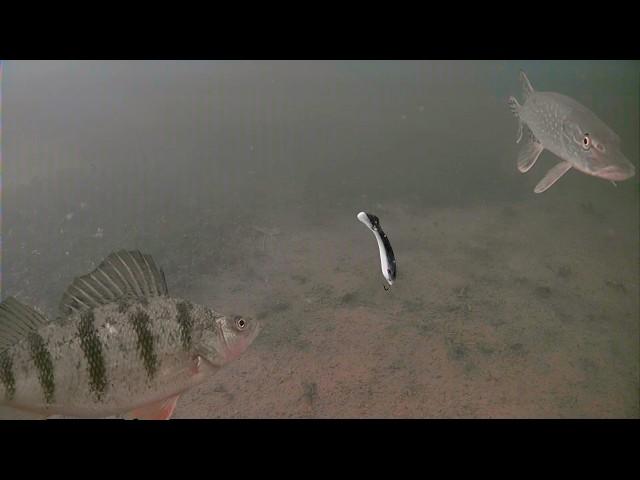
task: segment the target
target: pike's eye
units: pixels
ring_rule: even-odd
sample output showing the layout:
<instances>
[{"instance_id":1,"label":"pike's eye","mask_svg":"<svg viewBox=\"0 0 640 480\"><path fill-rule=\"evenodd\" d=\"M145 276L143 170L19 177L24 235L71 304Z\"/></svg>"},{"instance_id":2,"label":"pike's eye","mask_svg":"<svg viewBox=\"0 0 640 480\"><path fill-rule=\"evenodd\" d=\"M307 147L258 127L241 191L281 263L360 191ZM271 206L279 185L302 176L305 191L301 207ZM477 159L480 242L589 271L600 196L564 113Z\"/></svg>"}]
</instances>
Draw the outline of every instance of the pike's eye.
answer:
<instances>
[{"instance_id":1,"label":"pike's eye","mask_svg":"<svg viewBox=\"0 0 640 480\"><path fill-rule=\"evenodd\" d=\"M582 141L582 145L583 149L588 150L591 146L591 141L590 137L588 133L585 133L585 134Z\"/></svg>"},{"instance_id":2,"label":"pike's eye","mask_svg":"<svg viewBox=\"0 0 640 480\"><path fill-rule=\"evenodd\" d=\"M242 330L246 327L246 323L244 319L240 318L236 319L236 327L239 329L237 330Z\"/></svg>"}]
</instances>

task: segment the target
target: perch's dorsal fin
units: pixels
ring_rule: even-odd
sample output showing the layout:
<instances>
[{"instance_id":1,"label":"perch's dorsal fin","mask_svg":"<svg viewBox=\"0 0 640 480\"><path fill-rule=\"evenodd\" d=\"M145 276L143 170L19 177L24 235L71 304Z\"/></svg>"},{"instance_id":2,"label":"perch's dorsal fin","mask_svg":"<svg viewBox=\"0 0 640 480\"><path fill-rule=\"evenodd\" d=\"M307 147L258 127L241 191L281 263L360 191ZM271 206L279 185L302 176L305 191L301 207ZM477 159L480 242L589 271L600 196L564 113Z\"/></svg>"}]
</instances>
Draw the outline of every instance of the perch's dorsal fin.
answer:
<instances>
[{"instance_id":1,"label":"perch's dorsal fin","mask_svg":"<svg viewBox=\"0 0 640 480\"><path fill-rule=\"evenodd\" d=\"M63 317L102 305L113 302L125 297L152 297L169 295L163 270L157 267L152 257L136 250L132 251L123 250L109 254L95 270L83 276L75 278L63 295L60 306L60 310Z\"/></svg>"},{"instance_id":2,"label":"perch's dorsal fin","mask_svg":"<svg viewBox=\"0 0 640 480\"><path fill-rule=\"evenodd\" d=\"M0 351L2 351L15 343L48 322L47 318L42 314L30 307L23 304L13 297L7 297L0 305Z\"/></svg>"}]
</instances>

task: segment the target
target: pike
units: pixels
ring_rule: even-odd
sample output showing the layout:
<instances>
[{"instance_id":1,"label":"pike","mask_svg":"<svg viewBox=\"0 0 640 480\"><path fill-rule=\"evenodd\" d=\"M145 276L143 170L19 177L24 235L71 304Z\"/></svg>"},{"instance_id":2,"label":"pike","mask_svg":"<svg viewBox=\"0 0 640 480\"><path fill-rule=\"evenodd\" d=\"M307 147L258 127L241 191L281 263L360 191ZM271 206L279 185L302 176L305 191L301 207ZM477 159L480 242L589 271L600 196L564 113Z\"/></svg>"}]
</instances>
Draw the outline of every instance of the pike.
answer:
<instances>
[{"instance_id":1,"label":"pike","mask_svg":"<svg viewBox=\"0 0 640 480\"><path fill-rule=\"evenodd\" d=\"M61 316L50 322L43 314L11 297L0 303L0 404L45 416L102 417L125 414L130 418L151 419L167 419L172 416L179 398L183 393L202 382L246 350L260 331L260 323L250 318L223 315L208 307L170 296L163 271L157 267L152 257L137 251L122 250L108 255L95 270L74 280L63 295L60 306Z\"/></svg>"},{"instance_id":2,"label":"pike","mask_svg":"<svg viewBox=\"0 0 640 480\"><path fill-rule=\"evenodd\" d=\"M534 90L525 73L520 70L520 78L523 94L523 102L522 106L512 95L509 99L509 105L519 124L517 144L524 138L525 142L518 156L517 168L521 173L525 173L532 168L541 153L546 149L559 157L562 161L551 168L534 189L534 193L541 193L546 190L572 168L587 174L614 182L628 179L635 175L635 168L621 151L619 136L614 132L591 111L571 98L554 92L539 92Z\"/></svg>"}]
</instances>

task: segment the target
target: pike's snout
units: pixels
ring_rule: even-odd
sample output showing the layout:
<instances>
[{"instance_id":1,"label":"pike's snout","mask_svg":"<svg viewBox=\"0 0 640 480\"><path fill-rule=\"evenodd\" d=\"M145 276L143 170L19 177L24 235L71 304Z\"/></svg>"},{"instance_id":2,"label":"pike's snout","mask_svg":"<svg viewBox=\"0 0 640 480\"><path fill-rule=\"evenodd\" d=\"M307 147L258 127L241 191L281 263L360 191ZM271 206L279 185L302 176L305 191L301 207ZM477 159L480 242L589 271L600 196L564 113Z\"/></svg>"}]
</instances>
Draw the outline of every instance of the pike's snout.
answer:
<instances>
[{"instance_id":1,"label":"pike's snout","mask_svg":"<svg viewBox=\"0 0 640 480\"><path fill-rule=\"evenodd\" d=\"M598 176L605 179L615 181L622 181L630 178L635 175L635 169L634 165L628 162L610 166L604 168L598 172Z\"/></svg>"}]
</instances>

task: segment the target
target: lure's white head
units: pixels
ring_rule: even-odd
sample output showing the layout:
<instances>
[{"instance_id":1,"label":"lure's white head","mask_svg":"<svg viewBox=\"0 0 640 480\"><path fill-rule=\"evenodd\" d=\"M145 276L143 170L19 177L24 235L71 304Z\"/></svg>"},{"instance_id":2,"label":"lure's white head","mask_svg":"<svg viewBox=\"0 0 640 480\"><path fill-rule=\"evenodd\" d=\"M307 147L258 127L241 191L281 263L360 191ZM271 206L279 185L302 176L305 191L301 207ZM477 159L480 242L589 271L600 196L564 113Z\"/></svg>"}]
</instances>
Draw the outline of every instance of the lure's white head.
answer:
<instances>
[{"instance_id":1,"label":"lure's white head","mask_svg":"<svg viewBox=\"0 0 640 480\"><path fill-rule=\"evenodd\" d=\"M372 225L366 213L365 212L361 212L357 214L357 219L364 224L369 228L372 228Z\"/></svg>"},{"instance_id":2,"label":"lure's white head","mask_svg":"<svg viewBox=\"0 0 640 480\"><path fill-rule=\"evenodd\" d=\"M381 270L384 277L390 286L393 285L395 277L395 263L391 266L390 261L389 252L387 252L379 231L379 219L374 215L369 215L365 212L361 212L357 214L357 219L368 227L373 233L376 239L379 249L381 265ZM393 254L391 251L391 259L393 259Z\"/></svg>"}]
</instances>

